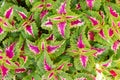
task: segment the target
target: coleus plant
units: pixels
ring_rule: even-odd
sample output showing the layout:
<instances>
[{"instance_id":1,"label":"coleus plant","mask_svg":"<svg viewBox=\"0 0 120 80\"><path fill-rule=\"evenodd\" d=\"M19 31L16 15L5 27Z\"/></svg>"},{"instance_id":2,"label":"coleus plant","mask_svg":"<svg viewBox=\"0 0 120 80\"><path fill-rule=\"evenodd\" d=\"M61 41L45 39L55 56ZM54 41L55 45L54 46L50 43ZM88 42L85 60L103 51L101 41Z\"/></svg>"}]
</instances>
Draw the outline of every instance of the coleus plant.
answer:
<instances>
[{"instance_id":1,"label":"coleus plant","mask_svg":"<svg viewBox=\"0 0 120 80\"><path fill-rule=\"evenodd\" d=\"M120 78L120 54L119 56L120 47L119 49L120 43L120 18L119 14L120 12L119 8L120 8L119 0L1 0L0 3L0 75L0 79L3 80L119 80Z\"/></svg>"}]
</instances>

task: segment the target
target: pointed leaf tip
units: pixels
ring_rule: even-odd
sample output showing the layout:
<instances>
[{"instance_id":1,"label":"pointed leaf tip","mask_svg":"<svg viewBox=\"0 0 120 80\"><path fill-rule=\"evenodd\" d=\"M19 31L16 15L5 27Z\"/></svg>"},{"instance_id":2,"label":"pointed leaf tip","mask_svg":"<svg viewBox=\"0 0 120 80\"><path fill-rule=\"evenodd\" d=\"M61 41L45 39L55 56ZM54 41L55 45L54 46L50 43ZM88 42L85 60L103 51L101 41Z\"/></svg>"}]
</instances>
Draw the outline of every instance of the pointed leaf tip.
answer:
<instances>
[{"instance_id":1,"label":"pointed leaf tip","mask_svg":"<svg viewBox=\"0 0 120 80\"><path fill-rule=\"evenodd\" d=\"M84 48L85 46L85 45L82 40L82 35L80 35L77 42L77 47L80 48Z\"/></svg>"},{"instance_id":2,"label":"pointed leaf tip","mask_svg":"<svg viewBox=\"0 0 120 80\"><path fill-rule=\"evenodd\" d=\"M65 35L65 32L66 22L59 22L58 25L58 30L62 37L66 36Z\"/></svg>"},{"instance_id":3,"label":"pointed leaf tip","mask_svg":"<svg viewBox=\"0 0 120 80\"><path fill-rule=\"evenodd\" d=\"M83 22L79 19L77 20L71 21L71 26L74 26L72 27L76 26L80 26L84 24L84 22Z\"/></svg>"},{"instance_id":4,"label":"pointed leaf tip","mask_svg":"<svg viewBox=\"0 0 120 80\"><path fill-rule=\"evenodd\" d=\"M91 20L92 26L96 26L98 24L98 20L95 20L97 19L90 16L89 17L90 22Z\"/></svg>"},{"instance_id":5,"label":"pointed leaf tip","mask_svg":"<svg viewBox=\"0 0 120 80\"><path fill-rule=\"evenodd\" d=\"M109 67L111 65L112 61L113 60L109 60L107 63L103 64L102 65L102 66Z\"/></svg>"},{"instance_id":6,"label":"pointed leaf tip","mask_svg":"<svg viewBox=\"0 0 120 80\"><path fill-rule=\"evenodd\" d=\"M81 8L81 6L79 2L77 5L76 3L76 10L80 10Z\"/></svg>"},{"instance_id":7,"label":"pointed leaf tip","mask_svg":"<svg viewBox=\"0 0 120 80\"><path fill-rule=\"evenodd\" d=\"M87 5L92 11L93 5L94 7L94 1L96 0L86 0Z\"/></svg>"},{"instance_id":8,"label":"pointed leaf tip","mask_svg":"<svg viewBox=\"0 0 120 80\"><path fill-rule=\"evenodd\" d=\"M112 7L108 7L111 15L115 17L118 17L119 15L115 10L114 11Z\"/></svg>"},{"instance_id":9,"label":"pointed leaf tip","mask_svg":"<svg viewBox=\"0 0 120 80\"><path fill-rule=\"evenodd\" d=\"M1 65L0 67L1 69L1 73L3 79L8 73L8 68L7 68L3 65Z\"/></svg>"},{"instance_id":10,"label":"pointed leaf tip","mask_svg":"<svg viewBox=\"0 0 120 80\"><path fill-rule=\"evenodd\" d=\"M63 69L64 65L63 63L62 65L61 65L56 69L59 70Z\"/></svg>"},{"instance_id":11,"label":"pointed leaf tip","mask_svg":"<svg viewBox=\"0 0 120 80\"><path fill-rule=\"evenodd\" d=\"M94 41L94 37L95 35L93 31L89 31L88 34L88 39L92 41Z\"/></svg>"},{"instance_id":12,"label":"pointed leaf tip","mask_svg":"<svg viewBox=\"0 0 120 80\"><path fill-rule=\"evenodd\" d=\"M120 45L120 41L118 40L116 41L115 41L111 47L111 49L115 51L116 52Z\"/></svg>"},{"instance_id":13,"label":"pointed leaf tip","mask_svg":"<svg viewBox=\"0 0 120 80\"><path fill-rule=\"evenodd\" d=\"M110 74L114 77L118 76L117 75L117 74L114 70L110 70Z\"/></svg>"},{"instance_id":14,"label":"pointed leaf tip","mask_svg":"<svg viewBox=\"0 0 120 80\"><path fill-rule=\"evenodd\" d=\"M43 19L44 16L48 14L48 10L43 10L40 14L40 19Z\"/></svg>"},{"instance_id":15,"label":"pointed leaf tip","mask_svg":"<svg viewBox=\"0 0 120 80\"><path fill-rule=\"evenodd\" d=\"M6 56L9 58L13 58L14 54L13 49L14 51L14 47L16 43L15 42L13 43L8 47L7 47L5 51L6 51Z\"/></svg>"},{"instance_id":16,"label":"pointed leaf tip","mask_svg":"<svg viewBox=\"0 0 120 80\"><path fill-rule=\"evenodd\" d=\"M80 56L80 61L83 67L85 68L87 65L88 57L83 55Z\"/></svg>"},{"instance_id":17,"label":"pointed leaf tip","mask_svg":"<svg viewBox=\"0 0 120 80\"><path fill-rule=\"evenodd\" d=\"M40 51L38 47L31 44L28 45L28 46L31 51L36 54L38 54Z\"/></svg>"},{"instance_id":18,"label":"pointed leaf tip","mask_svg":"<svg viewBox=\"0 0 120 80\"><path fill-rule=\"evenodd\" d=\"M54 74L54 72L51 72L48 77L50 80Z\"/></svg>"},{"instance_id":19,"label":"pointed leaf tip","mask_svg":"<svg viewBox=\"0 0 120 80\"><path fill-rule=\"evenodd\" d=\"M112 37L114 33L111 27L108 31L110 37Z\"/></svg>"},{"instance_id":20,"label":"pointed leaf tip","mask_svg":"<svg viewBox=\"0 0 120 80\"><path fill-rule=\"evenodd\" d=\"M49 41L54 40L54 35L52 34L45 40Z\"/></svg>"},{"instance_id":21,"label":"pointed leaf tip","mask_svg":"<svg viewBox=\"0 0 120 80\"><path fill-rule=\"evenodd\" d=\"M45 22L45 26L51 28L52 30L53 22L52 24L51 20L47 20L49 21Z\"/></svg>"},{"instance_id":22,"label":"pointed leaf tip","mask_svg":"<svg viewBox=\"0 0 120 80\"><path fill-rule=\"evenodd\" d=\"M6 10L4 15L8 20L10 18L13 13L13 8L11 6L10 8Z\"/></svg>"},{"instance_id":23,"label":"pointed leaf tip","mask_svg":"<svg viewBox=\"0 0 120 80\"><path fill-rule=\"evenodd\" d=\"M27 25L25 28L26 32L33 37L34 37L33 30L31 25Z\"/></svg>"},{"instance_id":24,"label":"pointed leaf tip","mask_svg":"<svg viewBox=\"0 0 120 80\"><path fill-rule=\"evenodd\" d=\"M47 63L46 59L44 59L44 68L47 72L48 71L52 70L51 66Z\"/></svg>"},{"instance_id":25,"label":"pointed leaf tip","mask_svg":"<svg viewBox=\"0 0 120 80\"><path fill-rule=\"evenodd\" d=\"M49 53L53 53L60 47L58 46L54 46L48 45L47 48L47 52Z\"/></svg>"},{"instance_id":26,"label":"pointed leaf tip","mask_svg":"<svg viewBox=\"0 0 120 80\"><path fill-rule=\"evenodd\" d=\"M62 5L59 7L58 13L61 14L66 14L66 8L65 10L66 6L66 2L60 4Z\"/></svg>"},{"instance_id":27,"label":"pointed leaf tip","mask_svg":"<svg viewBox=\"0 0 120 80\"><path fill-rule=\"evenodd\" d=\"M26 19L27 16L26 15L24 12L18 11L18 13L22 19Z\"/></svg>"},{"instance_id":28,"label":"pointed leaf tip","mask_svg":"<svg viewBox=\"0 0 120 80\"><path fill-rule=\"evenodd\" d=\"M100 37L104 39L105 39L105 35L103 30L102 28L99 32Z\"/></svg>"}]
</instances>

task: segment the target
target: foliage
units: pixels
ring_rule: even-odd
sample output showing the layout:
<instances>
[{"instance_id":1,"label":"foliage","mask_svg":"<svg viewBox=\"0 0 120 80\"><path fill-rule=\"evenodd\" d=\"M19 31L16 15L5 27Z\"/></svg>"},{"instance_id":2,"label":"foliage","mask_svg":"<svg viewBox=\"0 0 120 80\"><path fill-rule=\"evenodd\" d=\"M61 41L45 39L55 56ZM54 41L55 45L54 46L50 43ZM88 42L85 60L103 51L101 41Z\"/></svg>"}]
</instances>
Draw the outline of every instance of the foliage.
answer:
<instances>
[{"instance_id":1,"label":"foliage","mask_svg":"<svg viewBox=\"0 0 120 80\"><path fill-rule=\"evenodd\" d=\"M120 54L119 56L120 47L119 49L120 43L120 15L119 17L120 12L119 8L120 8L120 0L1 0L0 3L0 74L1 72L0 79L3 80L120 80Z\"/></svg>"}]
</instances>

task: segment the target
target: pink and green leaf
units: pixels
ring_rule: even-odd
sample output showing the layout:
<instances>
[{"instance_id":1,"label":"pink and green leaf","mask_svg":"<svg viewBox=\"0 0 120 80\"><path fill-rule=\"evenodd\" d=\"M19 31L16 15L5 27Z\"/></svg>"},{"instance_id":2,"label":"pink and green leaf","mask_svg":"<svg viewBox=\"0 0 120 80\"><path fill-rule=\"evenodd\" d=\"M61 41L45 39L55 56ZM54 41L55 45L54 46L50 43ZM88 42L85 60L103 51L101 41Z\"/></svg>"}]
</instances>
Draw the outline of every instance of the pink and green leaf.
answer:
<instances>
[{"instance_id":1,"label":"pink and green leaf","mask_svg":"<svg viewBox=\"0 0 120 80\"><path fill-rule=\"evenodd\" d=\"M96 0L86 0L87 5L92 11L93 5L94 7L94 1Z\"/></svg>"},{"instance_id":2,"label":"pink and green leaf","mask_svg":"<svg viewBox=\"0 0 120 80\"><path fill-rule=\"evenodd\" d=\"M11 7L5 11L4 15L8 20L10 18L13 13L13 8Z\"/></svg>"},{"instance_id":3,"label":"pink and green leaf","mask_svg":"<svg viewBox=\"0 0 120 80\"><path fill-rule=\"evenodd\" d=\"M61 36L64 37L65 37L65 32L66 22L65 21L63 22L59 22L57 26L58 28L58 30Z\"/></svg>"},{"instance_id":4,"label":"pink and green leaf","mask_svg":"<svg viewBox=\"0 0 120 80\"><path fill-rule=\"evenodd\" d=\"M8 68L3 65L0 66L2 78L4 79L4 78L8 73L9 69L8 71Z\"/></svg>"},{"instance_id":5,"label":"pink and green leaf","mask_svg":"<svg viewBox=\"0 0 120 80\"><path fill-rule=\"evenodd\" d=\"M52 70L52 68L47 62L45 58L44 60L44 68L47 72L48 71Z\"/></svg>"},{"instance_id":6,"label":"pink and green leaf","mask_svg":"<svg viewBox=\"0 0 120 80\"><path fill-rule=\"evenodd\" d=\"M112 7L108 7L111 15L115 17L118 17L119 15L116 11L115 9L114 11Z\"/></svg>"},{"instance_id":7,"label":"pink and green leaf","mask_svg":"<svg viewBox=\"0 0 120 80\"><path fill-rule=\"evenodd\" d=\"M88 17L92 24L92 26L95 26L99 24L97 23L99 23L97 19L90 16Z\"/></svg>"},{"instance_id":8,"label":"pink and green leaf","mask_svg":"<svg viewBox=\"0 0 120 80\"><path fill-rule=\"evenodd\" d=\"M80 55L80 61L83 67L85 68L87 66L88 58L88 57L84 55Z\"/></svg>"},{"instance_id":9,"label":"pink and green leaf","mask_svg":"<svg viewBox=\"0 0 120 80\"><path fill-rule=\"evenodd\" d=\"M30 44L28 44L29 49L34 53L37 54L41 53L40 52L39 48L37 46Z\"/></svg>"},{"instance_id":10,"label":"pink and green leaf","mask_svg":"<svg viewBox=\"0 0 120 80\"><path fill-rule=\"evenodd\" d=\"M17 68L16 70L15 68L15 73L22 73L26 71L26 69L24 68Z\"/></svg>"},{"instance_id":11,"label":"pink and green leaf","mask_svg":"<svg viewBox=\"0 0 120 80\"><path fill-rule=\"evenodd\" d=\"M80 35L77 42L77 47L80 48L85 48L85 44L84 44L82 39L82 35Z\"/></svg>"},{"instance_id":12,"label":"pink and green leaf","mask_svg":"<svg viewBox=\"0 0 120 80\"><path fill-rule=\"evenodd\" d=\"M8 47L6 48L5 53L6 51L6 56L11 59L12 58L14 57L14 48L16 43L15 42L13 43Z\"/></svg>"},{"instance_id":13,"label":"pink and green leaf","mask_svg":"<svg viewBox=\"0 0 120 80\"><path fill-rule=\"evenodd\" d=\"M49 53L53 53L59 48L58 44L57 46L48 45L47 48L47 52Z\"/></svg>"},{"instance_id":14,"label":"pink and green leaf","mask_svg":"<svg viewBox=\"0 0 120 80\"><path fill-rule=\"evenodd\" d=\"M27 17L25 13L20 11L18 11L19 16L23 19L26 19Z\"/></svg>"},{"instance_id":15,"label":"pink and green leaf","mask_svg":"<svg viewBox=\"0 0 120 80\"><path fill-rule=\"evenodd\" d=\"M61 4L58 11L59 14L66 14L66 2L62 3Z\"/></svg>"},{"instance_id":16,"label":"pink and green leaf","mask_svg":"<svg viewBox=\"0 0 120 80\"><path fill-rule=\"evenodd\" d=\"M28 25L25 27L25 31L30 35L34 37L32 25Z\"/></svg>"}]
</instances>

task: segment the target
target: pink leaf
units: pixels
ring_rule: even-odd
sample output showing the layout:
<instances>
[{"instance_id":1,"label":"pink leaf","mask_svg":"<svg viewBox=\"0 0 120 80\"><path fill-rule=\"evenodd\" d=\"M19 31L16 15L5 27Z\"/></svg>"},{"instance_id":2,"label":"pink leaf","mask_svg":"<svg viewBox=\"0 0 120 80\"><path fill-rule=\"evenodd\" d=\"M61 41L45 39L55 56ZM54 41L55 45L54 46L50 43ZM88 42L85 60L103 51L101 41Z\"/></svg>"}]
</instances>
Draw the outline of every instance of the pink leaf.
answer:
<instances>
[{"instance_id":1,"label":"pink leaf","mask_svg":"<svg viewBox=\"0 0 120 80\"><path fill-rule=\"evenodd\" d=\"M24 68L17 68L16 70L15 68L15 73L22 73L26 71L26 69Z\"/></svg>"},{"instance_id":2,"label":"pink leaf","mask_svg":"<svg viewBox=\"0 0 120 80\"><path fill-rule=\"evenodd\" d=\"M48 3L46 5L47 9L48 8L52 6L52 4Z\"/></svg>"},{"instance_id":3,"label":"pink leaf","mask_svg":"<svg viewBox=\"0 0 120 80\"><path fill-rule=\"evenodd\" d=\"M6 64L11 65L10 61L8 60L6 60Z\"/></svg>"},{"instance_id":4,"label":"pink leaf","mask_svg":"<svg viewBox=\"0 0 120 80\"><path fill-rule=\"evenodd\" d=\"M105 37L103 29L102 28L99 32L100 37L104 39L105 39Z\"/></svg>"},{"instance_id":5,"label":"pink leaf","mask_svg":"<svg viewBox=\"0 0 120 80\"><path fill-rule=\"evenodd\" d=\"M8 27L8 23L6 22L5 22L2 24L6 27Z\"/></svg>"},{"instance_id":6,"label":"pink leaf","mask_svg":"<svg viewBox=\"0 0 120 80\"><path fill-rule=\"evenodd\" d=\"M103 64L103 66L108 67L111 65L112 61L113 60L109 60L107 63Z\"/></svg>"},{"instance_id":7,"label":"pink leaf","mask_svg":"<svg viewBox=\"0 0 120 80\"><path fill-rule=\"evenodd\" d=\"M38 5L38 9L39 7L40 9L44 7L43 6L45 5L42 4Z\"/></svg>"},{"instance_id":8,"label":"pink leaf","mask_svg":"<svg viewBox=\"0 0 120 80\"><path fill-rule=\"evenodd\" d=\"M31 25L27 25L25 28L25 29L30 36L31 34L34 38L33 30Z\"/></svg>"},{"instance_id":9,"label":"pink leaf","mask_svg":"<svg viewBox=\"0 0 120 80\"><path fill-rule=\"evenodd\" d=\"M21 57L24 61L25 64L27 60L27 56L21 55L20 54L20 59Z\"/></svg>"},{"instance_id":10,"label":"pink leaf","mask_svg":"<svg viewBox=\"0 0 120 80\"><path fill-rule=\"evenodd\" d=\"M49 65L46 61L46 59L44 59L44 68L47 72L48 71L52 70L51 66L49 66Z\"/></svg>"},{"instance_id":11,"label":"pink leaf","mask_svg":"<svg viewBox=\"0 0 120 80\"><path fill-rule=\"evenodd\" d=\"M29 20L32 21L33 19L33 15L34 17L33 13L31 16L30 14Z\"/></svg>"},{"instance_id":12,"label":"pink leaf","mask_svg":"<svg viewBox=\"0 0 120 80\"><path fill-rule=\"evenodd\" d=\"M49 41L54 40L54 35L52 34L45 40Z\"/></svg>"},{"instance_id":13,"label":"pink leaf","mask_svg":"<svg viewBox=\"0 0 120 80\"><path fill-rule=\"evenodd\" d=\"M92 25L92 26L96 26L98 24L98 20L97 20L94 18L89 16L89 20L91 21Z\"/></svg>"},{"instance_id":14,"label":"pink leaf","mask_svg":"<svg viewBox=\"0 0 120 80\"><path fill-rule=\"evenodd\" d=\"M8 73L8 68L7 68L3 65L1 65L0 67L1 69L1 73L3 79Z\"/></svg>"},{"instance_id":15,"label":"pink leaf","mask_svg":"<svg viewBox=\"0 0 120 80\"><path fill-rule=\"evenodd\" d=\"M81 6L79 2L77 5L76 3L76 10L80 10L81 8Z\"/></svg>"},{"instance_id":16,"label":"pink leaf","mask_svg":"<svg viewBox=\"0 0 120 80\"><path fill-rule=\"evenodd\" d=\"M16 66L18 66L19 68L20 64L19 62L15 62Z\"/></svg>"},{"instance_id":17,"label":"pink leaf","mask_svg":"<svg viewBox=\"0 0 120 80\"><path fill-rule=\"evenodd\" d=\"M38 47L31 44L28 45L28 46L31 51L36 54L39 54L40 51Z\"/></svg>"},{"instance_id":18,"label":"pink leaf","mask_svg":"<svg viewBox=\"0 0 120 80\"><path fill-rule=\"evenodd\" d=\"M11 59L12 57L13 59L14 53L13 51L16 43L15 42L13 43L8 47L7 47L5 51L6 51L6 56Z\"/></svg>"},{"instance_id":19,"label":"pink leaf","mask_svg":"<svg viewBox=\"0 0 120 80\"><path fill-rule=\"evenodd\" d=\"M92 41L94 41L94 37L95 35L93 31L89 31L88 34L88 39Z\"/></svg>"},{"instance_id":20,"label":"pink leaf","mask_svg":"<svg viewBox=\"0 0 120 80\"><path fill-rule=\"evenodd\" d=\"M84 22L83 22L79 19L77 20L71 21L71 26L74 26L72 27L76 26L80 26L84 24Z\"/></svg>"},{"instance_id":21,"label":"pink leaf","mask_svg":"<svg viewBox=\"0 0 120 80\"><path fill-rule=\"evenodd\" d=\"M63 69L64 65L63 63L62 65L61 65L56 69L59 70Z\"/></svg>"},{"instance_id":22,"label":"pink leaf","mask_svg":"<svg viewBox=\"0 0 120 80\"><path fill-rule=\"evenodd\" d=\"M58 11L59 14L66 14L66 8L65 10L66 6L66 2L65 2L63 3L62 3Z\"/></svg>"},{"instance_id":23,"label":"pink leaf","mask_svg":"<svg viewBox=\"0 0 120 80\"><path fill-rule=\"evenodd\" d=\"M117 75L117 74L114 70L110 70L110 74L114 77L118 76Z\"/></svg>"},{"instance_id":24,"label":"pink leaf","mask_svg":"<svg viewBox=\"0 0 120 80\"><path fill-rule=\"evenodd\" d=\"M110 29L109 27L109 31L108 32L110 37L112 37L114 33L111 27Z\"/></svg>"},{"instance_id":25,"label":"pink leaf","mask_svg":"<svg viewBox=\"0 0 120 80\"><path fill-rule=\"evenodd\" d=\"M51 28L52 30L53 22L52 24L51 20L48 20L45 24L45 26Z\"/></svg>"},{"instance_id":26,"label":"pink leaf","mask_svg":"<svg viewBox=\"0 0 120 80\"><path fill-rule=\"evenodd\" d=\"M44 16L48 14L48 10L43 10L40 15L40 19L43 19Z\"/></svg>"},{"instance_id":27,"label":"pink leaf","mask_svg":"<svg viewBox=\"0 0 120 80\"><path fill-rule=\"evenodd\" d=\"M96 0L86 0L87 6L91 9L92 9L94 5L94 1Z\"/></svg>"},{"instance_id":28,"label":"pink leaf","mask_svg":"<svg viewBox=\"0 0 120 80\"><path fill-rule=\"evenodd\" d=\"M2 55L1 57L0 55L0 60L3 59Z\"/></svg>"},{"instance_id":29,"label":"pink leaf","mask_svg":"<svg viewBox=\"0 0 120 80\"><path fill-rule=\"evenodd\" d=\"M58 25L58 30L62 37L66 36L65 35L65 32L66 22L59 22Z\"/></svg>"},{"instance_id":30,"label":"pink leaf","mask_svg":"<svg viewBox=\"0 0 120 80\"><path fill-rule=\"evenodd\" d=\"M41 42L41 49L44 50L45 48L45 42L43 42L45 41Z\"/></svg>"},{"instance_id":31,"label":"pink leaf","mask_svg":"<svg viewBox=\"0 0 120 80\"><path fill-rule=\"evenodd\" d=\"M3 29L0 27L0 35L4 33Z\"/></svg>"},{"instance_id":32,"label":"pink leaf","mask_svg":"<svg viewBox=\"0 0 120 80\"><path fill-rule=\"evenodd\" d=\"M52 19L56 21L57 20L61 20L62 19L61 16L59 16Z\"/></svg>"},{"instance_id":33,"label":"pink leaf","mask_svg":"<svg viewBox=\"0 0 120 80\"><path fill-rule=\"evenodd\" d=\"M54 74L54 72L51 72L48 77L50 80Z\"/></svg>"},{"instance_id":34,"label":"pink leaf","mask_svg":"<svg viewBox=\"0 0 120 80\"><path fill-rule=\"evenodd\" d=\"M26 19L27 16L25 15L26 14L20 11L18 11L18 13L22 19Z\"/></svg>"},{"instance_id":35,"label":"pink leaf","mask_svg":"<svg viewBox=\"0 0 120 80\"><path fill-rule=\"evenodd\" d=\"M15 25L15 21L13 19L11 22L12 27L13 26Z\"/></svg>"},{"instance_id":36,"label":"pink leaf","mask_svg":"<svg viewBox=\"0 0 120 80\"><path fill-rule=\"evenodd\" d=\"M9 19L13 13L13 8L12 7L8 9L5 11L5 12L4 16Z\"/></svg>"},{"instance_id":37,"label":"pink leaf","mask_svg":"<svg viewBox=\"0 0 120 80\"><path fill-rule=\"evenodd\" d=\"M82 40L82 35L80 33L80 35L77 42L77 47L80 48L84 48L85 46L85 45Z\"/></svg>"},{"instance_id":38,"label":"pink leaf","mask_svg":"<svg viewBox=\"0 0 120 80\"><path fill-rule=\"evenodd\" d=\"M75 18L75 16L66 16L66 19L71 19Z\"/></svg>"},{"instance_id":39,"label":"pink leaf","mask_svg":"<svg viewBox=\"0 0 120 80\"><path fill-rule=\"evenodd\" d=\"M118 40L116 41L115 41L111 47L111 49L115 51L116 52L120 45L120 41Z\"/></svg>"},{"instance_id":40,"label":"pink leaf","mask_svg":"<svg viewBox=\"0 0 120 80\"><path fill-rule=\"evenodd\" d=\"M108 7L111 15L115 17L118 17L119 15L115 10L114 11L112 7Z\"/></svg>"},{"instance_id":41,"label":"pink leaf","mask_svg":"<svg viewBox=\"0 0 120 80\"><path fill-rule=\"evenodd\" d=\"M83 67L85 68L87 65L88 57L83 55L80 56L80 61Z\"/></svg>"},{"instance_id":42,"label":"pink leaf","mask_svg":"<svg viewBox=\"0 0 120 80\"><path fill-rule=\"evenodd\" d=\"M97 56L102 54L105 50L105 48L91 48L92 50L96 50L96 51L93 55L94 57L98 57Z\"/></svg>"},{"instance_id":43,"label":"pink leaf","mask_svg":"<svg viewBox=\"0 0 120 80\"><path fill-rule=\"evenodd\" d=\"M54 46L48 45L47 48L47 52L49 53L53 53L60 47L58 46Z\"/></svg>"}]
</instances>

